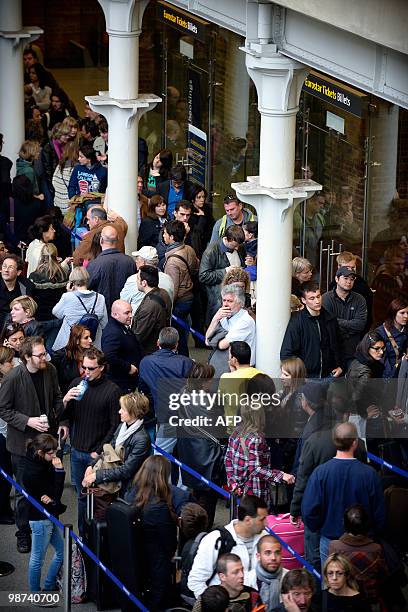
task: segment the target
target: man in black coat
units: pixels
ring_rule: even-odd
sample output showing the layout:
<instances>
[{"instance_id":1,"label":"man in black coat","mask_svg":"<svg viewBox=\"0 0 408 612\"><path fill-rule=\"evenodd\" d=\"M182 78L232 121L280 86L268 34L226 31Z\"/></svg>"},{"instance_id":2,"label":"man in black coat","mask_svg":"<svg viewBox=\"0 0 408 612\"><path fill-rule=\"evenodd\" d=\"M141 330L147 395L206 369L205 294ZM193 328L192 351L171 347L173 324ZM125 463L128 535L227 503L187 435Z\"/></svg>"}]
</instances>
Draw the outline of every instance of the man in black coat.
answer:
<instances>
[{"instance_id":1,"label":"man in black coat","mask_svg":"<svg viewBox=\"0 0 408 612\"><path fill-rule=\"evenodd\" d=\"M124 300L117 300L112 304L111 317L102 334L102 349L109 365L108 377L114 382L126 393L134 391L138 382L138 374L139 364L143 356L143 352L137 337L131 329L132 313L132 308L130 304Z\"/></svg>"},{"instance_id":2,"label":"man in black coat","mask_svg":"<svg viewBox=\"0 0 408 612\"><path fill-rule=\"evenodd\" d=\"M319 285L312 281L300 285L301 298L304 308L300 311L293 313L289 321L282 344L280 355L281 361L293 357L299 357L305 363L308 378L316 378L337 377L341 375L343 370L344 356L340 354L339 345L339 329L336 317L328 313L322 306L322 300Z\"/></svg>"},{"instance_id":3,"label":"man in black coat","mask_svg":"<svg viewBox=\"0 0 408 612\"><path fill-rule=\"evenodd\" d=\"M90 275L89 288L101 293L105 298L107 311L109 312L114 301L119 299L121 291L128 277L136 273L136 265L133 259L129 256L124 254L117 249L118 241L118 233L115 227L107 225L102 228L100 241L102 252L93 260L89 264L87 269Z\"/></svg>"}]
</instances>

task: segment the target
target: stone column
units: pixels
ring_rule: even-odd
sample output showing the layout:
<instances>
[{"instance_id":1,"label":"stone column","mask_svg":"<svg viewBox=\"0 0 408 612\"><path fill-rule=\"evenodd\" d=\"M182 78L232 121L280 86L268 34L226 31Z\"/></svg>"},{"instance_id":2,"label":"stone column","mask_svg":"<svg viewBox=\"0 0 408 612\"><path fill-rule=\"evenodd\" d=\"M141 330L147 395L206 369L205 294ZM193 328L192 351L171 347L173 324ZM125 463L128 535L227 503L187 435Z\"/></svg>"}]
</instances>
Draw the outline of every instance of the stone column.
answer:
<instances>
[{"instance_id":1,"label":"stone column","mask_svg":"<svg viewBox=\"0 0 408 612\"><path fill-rule=\"evenodd\" d=\"M291 269L293 230L293 212L298 203L312 196L322 186L310 180L294 180L294 169L296 116L301 88L307 72L302 65L277 53L275 45L250 43L245 48L247 69L256 86L258 95L258 107L261 114L260 155L260 176L248 178L248 182L232 184L241 200L254 205L258 216L257 306L256 321L257 333L256 366L273 377L279 376L280 365L279 352L290 314Z\"/></svg>"},{"instance_id":2,"label":"stone column","mask_svg":"<svg viewBox=\"0 0 408 612\"><path fill-rule=\"evenodd\" d=\"M0 0L0 57L1 67L0 90L0 130L4 135L5 141L2 153L15 164L21 144L24 140L25 129L24 112L24 99L23 48L29 43L37 39L44 31L37 27L22 27L21 0Z\"/></svg>"},{"instance_id":3,"label":"stone column","mask_svg":"<svg viewBox=\"0 0 408 612\"><path fill-rule=\"evenodd\" d=\"M154 108L161 99L153 94L138 94L138 79L139 63L138 52L142 18L148 0L99 0L104 11L106 22L106 29L109 35L109 92L99 92L99 96L85 96L92 109L104 115L108 121L109 131L108 207L113 209L123 217L129 226L126 238L126 247L127 253L137 249L137 184L138 162L138 122L143 113Z\"/></svg>"}]
</instances>

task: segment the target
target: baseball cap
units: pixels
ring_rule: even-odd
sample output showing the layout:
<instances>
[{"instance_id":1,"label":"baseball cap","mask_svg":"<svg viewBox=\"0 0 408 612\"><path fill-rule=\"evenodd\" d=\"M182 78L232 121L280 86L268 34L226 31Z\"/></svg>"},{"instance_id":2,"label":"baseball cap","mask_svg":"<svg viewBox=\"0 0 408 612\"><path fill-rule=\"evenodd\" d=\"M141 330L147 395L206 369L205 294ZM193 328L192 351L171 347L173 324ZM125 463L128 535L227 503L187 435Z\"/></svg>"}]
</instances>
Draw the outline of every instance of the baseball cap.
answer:
<instances>
[{"instance_id":1,"label":"baseball cap","mask_svg":"<svg viewBox=\"0 0 408 612\"><path fill-rule=\"evenodd\" d=\"M356 278L356 273L352 270L345 266L342 266L337 270L336 275L337 278L341 276L347 277L354 276L352 277Z\"/></svg>"},{"instance_id":2,"label":"baseball cap","mask_svg":"<svg viewBox=\"0 0 408 612\"><path fill-rule=\"evenodd\" d=\"M140 250L132 252L132 256L136 257L140 257L148 261L157 261L158 259L158 254L156 248L155 248L151 246L143 246Z\"/></svg>"}]
</instances>

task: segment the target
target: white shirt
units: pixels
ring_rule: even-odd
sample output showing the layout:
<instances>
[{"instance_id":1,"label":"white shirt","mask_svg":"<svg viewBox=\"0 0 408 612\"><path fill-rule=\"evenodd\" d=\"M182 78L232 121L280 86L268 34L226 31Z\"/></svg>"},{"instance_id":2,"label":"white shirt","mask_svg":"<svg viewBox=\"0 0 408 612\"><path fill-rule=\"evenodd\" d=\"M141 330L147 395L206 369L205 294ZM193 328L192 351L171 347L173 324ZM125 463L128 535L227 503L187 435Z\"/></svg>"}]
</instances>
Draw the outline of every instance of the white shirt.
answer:
<instances>
[{"instance_id":1,"label":"white shirt","mask_svg":"<svg viewBox=\"0 0 408 612\"><path fill-rule=\"evenodd\" d=\"M251 347L251 361L250 365L254 366L256 355L256 328L254 320L243 307L238 312L229 318L225 317L221 319L220 324L227 332L225 339L230 343L234 341L245 341Z\"/></svg>"},{"instance_id":2,"label":"white shirt","mask_svg":"<svg viewBox=\"0 0 408 612\"><path fill-rule=\"evenodd\" d=\"M120 298L131 304L133 316L135 314L145 296L144 292L139 290L137 286L137 275L135 274L128 277L120 294ZM159 272L159 288L164 289L168 294L172 304L173 304L174 294L174 285L173 281L169 275L160 271Z\"/></svg>"},{"instance_id":3,"label":"white shirt","mask_svg":"<svg viewBox=\"0 0 408 612\"><path fill-rule=\"evenodd\" d=\"M33 272L37 269L43 246L44 247L45 243L35 238L29 245L27 249L26 256L26 261L28 265L27 272L27 277Z\"/></svg>"}]
</instances>

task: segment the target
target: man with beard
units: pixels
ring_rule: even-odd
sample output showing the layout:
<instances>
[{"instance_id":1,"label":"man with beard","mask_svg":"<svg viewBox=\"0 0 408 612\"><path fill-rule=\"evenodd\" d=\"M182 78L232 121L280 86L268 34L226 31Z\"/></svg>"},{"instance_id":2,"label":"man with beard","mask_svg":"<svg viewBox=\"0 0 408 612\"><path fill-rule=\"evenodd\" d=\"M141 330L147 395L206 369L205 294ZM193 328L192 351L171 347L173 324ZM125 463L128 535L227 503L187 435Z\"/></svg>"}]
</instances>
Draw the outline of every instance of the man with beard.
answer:
<instances>
[{"instance_id":1,"label":"man with beard","mask_svg":"<svg viewBox=\"0 0 408 612\"><path fill-rule=\"evenodd\" d=\"M259 592L258 604L264 603L265 607L265 612L271 612L277 608L281 602L281 591L282 581L288 570L283 568L281 564L282 560L282 548L280 542L274 537L270 535L263 535L257 543L257 562L256 567L249 572L248 584Z\"/></svg>"}]
</instances>

